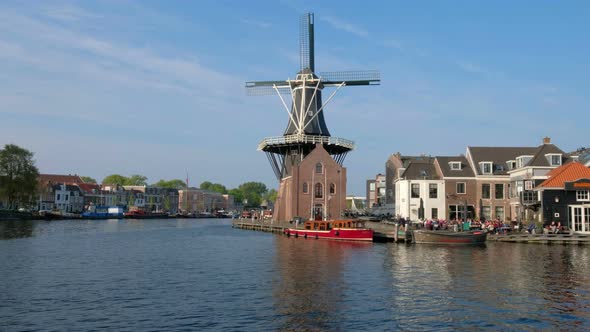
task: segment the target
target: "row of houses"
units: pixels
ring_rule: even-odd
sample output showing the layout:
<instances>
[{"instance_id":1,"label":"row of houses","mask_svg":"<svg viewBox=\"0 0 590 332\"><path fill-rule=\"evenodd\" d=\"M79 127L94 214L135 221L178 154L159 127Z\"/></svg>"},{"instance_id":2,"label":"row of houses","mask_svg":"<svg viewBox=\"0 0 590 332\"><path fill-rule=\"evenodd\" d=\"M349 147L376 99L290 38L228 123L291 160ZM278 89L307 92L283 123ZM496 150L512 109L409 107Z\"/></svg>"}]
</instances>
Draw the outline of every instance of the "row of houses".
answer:
<instances>
[{"instance_id":1,"label":"row of houses","mask_svg":"<svg viewBox=\"0 0 590 332\"><path fill-rule=\"evenodd\" d=\"M39 195L35 205L38 210L58 210L71 213L80 213L84 211L90 206L119 206L128 210L137 209L149 212L166 212L174 214L181 212L194 213L234 209L233 196L194 188L181 189L181 190L151 186L125 186L114 184L104 184L86 183L77 175L40 174L39 179Z\"/></svg>"},{"instance_id":2,"label":"row of houses","mask_svg":"<svg viewBox=\"0 0 590 332\"><path fill-rule=\"evenodd\" d=\"M373 179L367 181L367 205L375 207L389 207L396 216L412 220L425 219L457 219L461 218L498 219L504 222L557 222L573 224L574 220L587 220L590 215L588 196L585 179L589 179L590 149L580 149L568 154L552 143L547 136L538 147L467 147L464 154L453 156L405 156L398 153L391 155L386 162L384 174L379 174ZM590 222L584 228L590 231ZM555 195L554 190L563 191ZM547 183L552 177L554 182Z\"/></svg>"}]
</instances>

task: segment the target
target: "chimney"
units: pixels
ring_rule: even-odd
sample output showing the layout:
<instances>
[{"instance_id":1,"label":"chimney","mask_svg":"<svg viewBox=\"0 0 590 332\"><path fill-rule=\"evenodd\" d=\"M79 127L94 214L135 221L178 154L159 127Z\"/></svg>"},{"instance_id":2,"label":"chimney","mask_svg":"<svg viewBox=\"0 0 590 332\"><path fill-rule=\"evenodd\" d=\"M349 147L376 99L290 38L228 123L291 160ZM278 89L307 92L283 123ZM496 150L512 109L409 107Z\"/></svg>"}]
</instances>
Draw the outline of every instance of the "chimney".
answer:
<instances>
[{"instance_id":1,"label":"chimney","mask_svg":"<svg viewBox=\"0 0 590 332\"><path fill-rule=\"evenodd\" d=\"M543 140L543 144L550 144L551 142L551 141L550 137L544 137Z\"/></svg>"}]
</instances>

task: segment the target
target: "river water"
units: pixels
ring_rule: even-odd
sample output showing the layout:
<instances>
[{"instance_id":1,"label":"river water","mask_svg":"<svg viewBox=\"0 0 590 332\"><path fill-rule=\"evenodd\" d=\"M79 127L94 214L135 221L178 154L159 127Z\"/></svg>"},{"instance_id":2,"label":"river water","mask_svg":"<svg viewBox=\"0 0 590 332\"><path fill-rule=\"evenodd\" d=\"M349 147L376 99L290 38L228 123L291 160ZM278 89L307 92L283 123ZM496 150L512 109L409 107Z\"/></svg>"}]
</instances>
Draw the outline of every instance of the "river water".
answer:
<instances>
[{"instance_id":1,"label":"river water","mask_svg":"<svg viewBox=\"0 0 590 332\"><path fill-rule=\"evenodd\" d=\"M590 247L575 246L490 243L483 247L448 247L386 243L362 244L286 237L274 234L234 229L229 219L169 219L165 220L144 220L0 222L0 331L264 331L287 330L291 331L482 330L590 330Z\"/></svg>"}]
</instances>

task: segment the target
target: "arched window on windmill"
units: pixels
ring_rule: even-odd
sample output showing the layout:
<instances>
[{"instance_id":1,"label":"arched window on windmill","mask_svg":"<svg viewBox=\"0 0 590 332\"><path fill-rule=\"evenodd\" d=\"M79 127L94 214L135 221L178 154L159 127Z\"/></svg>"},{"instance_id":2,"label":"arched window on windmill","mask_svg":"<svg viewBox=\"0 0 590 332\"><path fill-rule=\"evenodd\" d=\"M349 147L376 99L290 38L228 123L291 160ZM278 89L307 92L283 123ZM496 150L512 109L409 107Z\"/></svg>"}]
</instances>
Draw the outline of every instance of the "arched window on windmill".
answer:
<instances>
[{"instance_id":1,"label":"arched window on windmill","mask_svg":"<svg viewBox=\"0 0 590 332\"><path fill-rule=\"evenodd\" d=\"M322 198L323 196L323 187L321 183L316 183L315 186L315 190L314 197L317 198Z\"/></svg>"},{"instance_id":2,"label":"arched window on windmill","mask_svg":"<svg viewBox=\"0 0 590 332\"><path fill-rule=\"evenodd\" d=\"M323 172L323 167L322 163L318 163L320 162L317 163L315 168L316 168L315 172L318 174L324 173Z\"/></svg>"},{"instance_id":3,"label":"arched window on windmill","mask_svg":"<svg viewBox=\"0 0 590 332\"><path fill-rule=\"evenodd\" d=\"M307 195L308 191L308 183L306 182L304 182L302 186L302 190L304 194L305 192Z\"/></svg>"},{"instance_id":4,"label":"arched window on windmill","mask_svg":"<svg viewBox=\"0 0 590 332\"><path fill-rule=\"evenodd\" d=\"M329 190L330 195L334 195L335 193L335 185L334 183L330 183Z\"/></svg>"}]
</instances>

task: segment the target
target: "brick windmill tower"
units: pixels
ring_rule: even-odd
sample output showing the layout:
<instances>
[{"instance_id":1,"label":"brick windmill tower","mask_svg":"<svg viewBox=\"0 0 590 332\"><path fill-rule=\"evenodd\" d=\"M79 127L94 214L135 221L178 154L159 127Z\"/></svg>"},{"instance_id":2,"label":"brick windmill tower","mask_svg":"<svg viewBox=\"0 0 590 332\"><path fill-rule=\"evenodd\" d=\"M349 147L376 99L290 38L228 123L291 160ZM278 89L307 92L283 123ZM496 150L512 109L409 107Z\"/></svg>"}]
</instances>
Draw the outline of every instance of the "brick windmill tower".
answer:
<instances>
[{"instance_id":1,"label":"brick windmill tower","mask_svg":"<svg viewBox=\"0 0 590 332\"><path fill-rule=\"evenodd\" d=\"M346 206L346 169L342 164L348 152L354 149L354 142L344 139L331 136L326 125L324 115L326 106L341 87L345 86L380 85L380 76L378 71L352 71L315 73L314 44L314 13L307 13L300 18L300 70L293 79L274 81L264 81L246 82L246 88L249 95L266 95L276 93L280 98L283 106L289 117L288 125L282 136L265 138L258 144L258 149L266 153L275 174L280 183L273 218L279 221L288 221L300 216L304 220L326 220L340 217L342 211ZM326 101L322 103L322 89L331 87L335 89Z\"/></svg>"}]
</instances>

